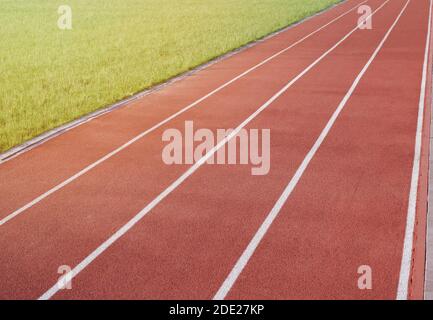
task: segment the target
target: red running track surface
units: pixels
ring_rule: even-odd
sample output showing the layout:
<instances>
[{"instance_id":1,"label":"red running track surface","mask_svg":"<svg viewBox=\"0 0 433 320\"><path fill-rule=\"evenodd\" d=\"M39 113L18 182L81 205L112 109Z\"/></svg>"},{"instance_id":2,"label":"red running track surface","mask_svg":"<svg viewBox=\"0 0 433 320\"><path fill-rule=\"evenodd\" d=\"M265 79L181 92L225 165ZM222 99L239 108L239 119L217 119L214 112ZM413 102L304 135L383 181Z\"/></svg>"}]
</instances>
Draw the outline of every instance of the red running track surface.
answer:
<instances>
[{"instance_id":1,"label":"red running track surface","mask_svg":"<svg viewBox=\"0 0 433 320\"><path fill-rule=\"evenodd\" d=\"M414 253L409 266L410 278L401 285L403 245L407 239L406 229L419 112L431 2L427 0L367 0L374 12L372 30L355 30L359 17L356 7L366 1L354 0L345 2L300 24L119 109L83 124L0 165L0 219L4 219L0 226L0 299L54 298L59 299L211 299L216 295L275 204L358 76L362 76L287 200L224 297L231 299L396 299L398 289L409 290L402 298L421 298L423 256L417 246L422 246L426 196L425 183L427 149L423 142L416 215ZM294 83L250 122L246 129L271 129L271 169L268 175L252 177L249 165L203 165L161 200L120 237L113 237L148 205L189 169L191 165L166 166L161 159L163 131L169 128L183 129L185 121L194 121L195 128L236 128L294 78ZM201 101L104 160L99 160L140 134L278 52L282 52ZM53 290L59 277L58 268L63 265L76 267L71 290ZM360 265L370 265L373 277L373 290L360 290L357 285ZM430 92L426 91L425 120L430 114ZM108 239L114 239L109 246L95 250ZM425 139L429 128L425 123L422 133ZM93 165L84 173L74 177L80 170Z\"/></svg>"}]
</instances>

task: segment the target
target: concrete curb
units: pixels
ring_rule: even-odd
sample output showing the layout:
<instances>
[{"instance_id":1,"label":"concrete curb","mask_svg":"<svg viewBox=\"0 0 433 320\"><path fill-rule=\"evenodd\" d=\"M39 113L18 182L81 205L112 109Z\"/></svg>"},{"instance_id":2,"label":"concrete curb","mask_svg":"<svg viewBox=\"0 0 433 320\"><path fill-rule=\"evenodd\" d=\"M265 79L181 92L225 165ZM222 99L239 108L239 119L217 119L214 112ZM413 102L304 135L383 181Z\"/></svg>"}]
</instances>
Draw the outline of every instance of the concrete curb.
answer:
<instances>
[{"instance_id":1,"label":"concrete curb","mask_svg":"<svg viewBox=\"0 0 433 320\"><path fill-rule=\"evenodd\" d=\"M433 113L431 111L430 128L430 134L429 167L428 190L428 206L427 210L426 233L426 258L425 273L424 296L424 300L433 300ZM433 98L430 105L432 111L433 111ZM431 87L432 97L433 97L433 82ZM431 76L433 77L433 73Z\"/></svg>"}]
</instances>

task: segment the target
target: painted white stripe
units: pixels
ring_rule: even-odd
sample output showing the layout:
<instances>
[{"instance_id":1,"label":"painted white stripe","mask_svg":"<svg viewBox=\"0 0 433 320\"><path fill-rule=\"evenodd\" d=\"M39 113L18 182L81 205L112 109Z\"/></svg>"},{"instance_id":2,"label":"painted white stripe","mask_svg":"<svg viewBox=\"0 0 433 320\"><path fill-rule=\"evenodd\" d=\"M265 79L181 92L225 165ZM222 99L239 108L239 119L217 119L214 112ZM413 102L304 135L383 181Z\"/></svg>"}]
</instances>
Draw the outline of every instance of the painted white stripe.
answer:
<instances>
[{"instance_id":1,"label":"painted white stripe","mask_svg":"<svg viewBox=\"0 0 433 320\"><path fill-rule=\"evenodd\" d=\"M408 297L408 293L411 269L412 261L413 239L415 222L418 187L421 154L422 140L422 133L424 117L426 90L428 63L428 59L430 44L432 9L432 1L430 0L430 10L429 15L427 37L425 51L421 85L416 135L414 157L410 190L405 233L399 281L397 292L397 300L406 300Z\"/></svg>"},{"instance_id":2,"label":"painted white stripe","mask_svg":"<svg viewBox=\"0 0 433 320\"><path fill-rule=\"evenodd\" d=\"M242 254L214 297L214 300L223 300L229 292L247 264L279 213L300 180L303 174L307 168L310 162L323 142L358 85L360 81L378 54L411 0L408 0L403 8L368 61L359 74L335 111L329 121L295 173L270 212Z\"/></svg>"},{"instance_id":3,"label":"painted white stripe","mask_svg":"<svg viewBox=\"0 0 433 320\"><path fill-rule=\"evenodd\" d=\"M66 276L70 279L74 278L109 247L126 233L155 207L199 168L223 146L234 137L250 122L255 118L264 110L276 100L294 84L313 68L328 55L348 38L356 31L360 29L358 25L353 29L340 40L317 59L304 70L288 83L265 103L245 120L224 139L222 140L167 188L161 193L143 209L95 250L91 253L70 272ZM38 299L43 300L49 299L59 290L61 281L59 281ZM391 0L387 0L365 19L366 21Z\"/></svg>"},{"instance_id":4,"label":"painted white stripe","mask_svg":"<svg viewBox=\"0 0 433 320\"><path fill-rule=\"evenodd\" d=\"M64 181L36 198L22 207L11 213L4 218L0 220L0 226L3 225L52 194L58 191L94 168L122 151L145 136L156 130L190 109L194 107L215 94L263 65L279 56L312 36L356 9L361 5L367 2L369 0L366 0L319 28L294 43L288 47L280 51L234 78L211 92L162 121L138 135L121 146L80 171Z\"/></svg>"}]
</instances>

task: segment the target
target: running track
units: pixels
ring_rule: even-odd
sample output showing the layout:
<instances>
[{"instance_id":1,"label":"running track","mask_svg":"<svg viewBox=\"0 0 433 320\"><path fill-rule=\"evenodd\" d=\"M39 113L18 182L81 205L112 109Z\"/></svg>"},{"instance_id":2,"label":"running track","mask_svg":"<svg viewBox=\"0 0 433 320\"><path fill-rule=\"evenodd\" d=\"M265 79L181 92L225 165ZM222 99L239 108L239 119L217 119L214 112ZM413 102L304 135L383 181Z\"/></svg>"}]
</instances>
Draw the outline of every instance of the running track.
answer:
<instances>
[{"instance_id":1,"label":"running track","mask_svg":"<svg viewBox=\"0 0 433 320\"><path fill-rule=\"evenodd\" d=\"M125 299L325 299L402 299L422 297L428 150L428 121L430 113L431 62L429 58L431 0L349 0L319 15L121 108L85 123L5 162L0 165L0 299ZM162 133L169 128L183 129L185 121L193 120L195 128L271 128L271 170L267 176L252 176L249 165L167 165L162 162ZM357 5L368 4L373 9L372 30L359 30ZM359 290L357 269L360 265L370 265L373 273L373 290ZM62 264L73 267L72 290L59 290L57 270Z\"/></svg>"}]
</instances>

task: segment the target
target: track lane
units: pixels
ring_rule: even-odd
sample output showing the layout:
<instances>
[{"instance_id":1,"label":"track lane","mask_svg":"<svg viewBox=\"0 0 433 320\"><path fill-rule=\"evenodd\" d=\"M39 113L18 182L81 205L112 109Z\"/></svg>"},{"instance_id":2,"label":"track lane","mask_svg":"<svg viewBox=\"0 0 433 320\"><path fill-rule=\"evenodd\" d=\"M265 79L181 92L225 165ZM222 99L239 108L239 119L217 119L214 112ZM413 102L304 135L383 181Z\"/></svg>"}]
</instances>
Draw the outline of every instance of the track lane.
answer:
<instances>
[{"instance_id":1,"label":"track lane","mask_svg":"<svg viewBox=\"0 0 433 320\"><path fill-rule=\"evenodd\" d=\"M427 87L425 99L425 110L424 119L425 117L423 132L420 165L420 171L417 202L414 238L413 263L410 277L411 285L408 294L408 299L415 300L420 300L424 299L425 280L426 274L427 228L428 202L429 174L431 123L428 119L431 119L432 91L428 88L433 88L432 83L432 77L433 73L432 62L433 42L433 34L431 31L430 40L430 47L427 74Z\"/></svg>"}]
</instances>

